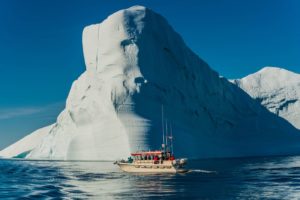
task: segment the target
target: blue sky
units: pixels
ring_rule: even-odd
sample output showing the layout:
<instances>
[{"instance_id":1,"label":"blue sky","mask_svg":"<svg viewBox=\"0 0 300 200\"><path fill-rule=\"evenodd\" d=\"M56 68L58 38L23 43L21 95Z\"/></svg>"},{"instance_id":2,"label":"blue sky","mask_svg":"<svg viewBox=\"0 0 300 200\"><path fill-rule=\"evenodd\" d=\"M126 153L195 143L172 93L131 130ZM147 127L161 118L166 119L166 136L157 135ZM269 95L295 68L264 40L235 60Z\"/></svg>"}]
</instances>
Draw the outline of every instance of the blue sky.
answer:
<instances>
[{"instance_id":1,"label":"blue sky","mask_svg":"<svg viewBox=\"0 0 300 200\"><path fill-rule=\"evenodd\" d=\"M10 144L34 130L55 121L58 114L62 109L72 83L85 69L82 51L81 36L83 28L88 25L100 22L113 12L137 4L146 6L163 15L173 27L183 38L189 47L210 65L214 69L224 76L230 78L239 78L254 72L267 65L278 66L300 73L300 0L253 0L249 1L231 0L200 0L170 1L150 0L138 1L112 0L108 1L94 0L68 0L64 1L56 0L12 0L0 1L0 133L0 149Z\"/></svg>"}]
</instances>

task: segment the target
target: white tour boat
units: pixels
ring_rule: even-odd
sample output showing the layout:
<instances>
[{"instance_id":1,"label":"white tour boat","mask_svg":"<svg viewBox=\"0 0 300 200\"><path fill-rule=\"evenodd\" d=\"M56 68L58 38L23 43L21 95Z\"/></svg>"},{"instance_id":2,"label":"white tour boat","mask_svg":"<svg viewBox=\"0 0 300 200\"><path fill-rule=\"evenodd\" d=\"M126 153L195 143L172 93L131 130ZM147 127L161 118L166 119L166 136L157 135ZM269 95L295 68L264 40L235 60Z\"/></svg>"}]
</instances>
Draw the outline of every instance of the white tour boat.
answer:
<instances>
[{"instance_id":1,"label":"white tour boat","mask_svg":"<svg viewBox=\"0 0 300 200\"><path fill-rule=\"evenodd\" d=\"M185 168L186 163L187 159L175 159L173 155L168 157L164 151L142 151L140 152L132 153L130 158L127 161L123 160L114 162L122 169L120 170L122 170L126 172L143 173L185 173L189 171Z\"/></svg>"},{"instance_id":2,"label":"white tour boat","mask_svg":"<svg viewBox=\"0 0 300 200\"><path fill-rule=\"evenodd\" d=\"M168 125L166 121L166 130L162 127L163 133L163 142L161 150L151 151L139 151L131 154L131 155L127 160L123 160L117 161L113 164L117 164L120 168L122 170L126 172L141 173L185 173L189 171L185 167L187 160L182 158L180 159L175 159L173 151L173 145L172 126L170 129L170 134L168 134ZM164 126L163 114L162 116L163 127ZM171 146L167 145L169 140L170 145Z\"/></svg>"}]
</instances>

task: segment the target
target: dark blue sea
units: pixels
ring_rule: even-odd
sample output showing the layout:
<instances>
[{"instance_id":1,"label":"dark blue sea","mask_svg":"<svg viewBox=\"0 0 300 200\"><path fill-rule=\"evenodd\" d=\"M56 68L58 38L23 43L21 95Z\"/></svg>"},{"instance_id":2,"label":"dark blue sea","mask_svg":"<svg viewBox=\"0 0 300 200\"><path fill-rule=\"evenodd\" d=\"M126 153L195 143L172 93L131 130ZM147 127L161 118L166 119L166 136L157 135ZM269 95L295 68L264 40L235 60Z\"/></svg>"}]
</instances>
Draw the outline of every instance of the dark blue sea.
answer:
<instances>
[{"instance_id":1,"label":"dark blue sea","mask_svg":"<svg viewBox=\"0 0 300 200\"><path fill-rule=\"evenodd\" d=\"M218 159L196 160L190 161L189 166L192 172L184 174L144 175L123 173L112 162L70 162L36 161L0 160L0 199L220 199L224 200L229 199L300 199L300 156L291 156L289 157L268 157L233 159Z\"/></svg>"}]
</instances>

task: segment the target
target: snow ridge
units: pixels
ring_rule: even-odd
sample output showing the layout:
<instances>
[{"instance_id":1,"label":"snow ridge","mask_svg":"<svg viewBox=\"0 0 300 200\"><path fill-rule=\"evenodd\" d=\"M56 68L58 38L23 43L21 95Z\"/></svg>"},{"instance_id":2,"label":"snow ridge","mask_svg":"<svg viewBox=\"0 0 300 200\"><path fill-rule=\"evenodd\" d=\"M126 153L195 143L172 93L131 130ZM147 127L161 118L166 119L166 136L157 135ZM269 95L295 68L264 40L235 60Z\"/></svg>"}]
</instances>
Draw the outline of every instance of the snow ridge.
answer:
<instances>
[{"instance_id":1,"label":"snow ridge","mask_svg":"<svg viewBox=\"0 0 300 200\"><path fill-rule=\"evenodd\" d=\"M269 110L279 116L287 120L297 128L300 129L300 74L294 73L285 69L276 67L265 67L257 72L253 74L247 76L241 79L234 80L234 83L238 85L242 89L246 92L252 97L258 101Z\"/></svg>"}]
</instances>

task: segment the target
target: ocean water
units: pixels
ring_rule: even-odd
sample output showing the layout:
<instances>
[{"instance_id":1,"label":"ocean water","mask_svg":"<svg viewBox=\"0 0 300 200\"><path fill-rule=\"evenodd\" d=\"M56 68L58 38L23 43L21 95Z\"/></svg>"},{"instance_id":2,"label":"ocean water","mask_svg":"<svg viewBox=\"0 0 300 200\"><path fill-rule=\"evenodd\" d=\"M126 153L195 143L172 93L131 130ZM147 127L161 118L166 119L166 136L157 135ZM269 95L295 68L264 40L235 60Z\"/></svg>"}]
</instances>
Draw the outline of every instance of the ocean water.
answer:
<instances>
[{"instance_id":1,"label":"ocean water","mask_svg":"<svg viewBox=\"0 0 300 200\"><path fill-rule=\"evenodd\" d=\"M123 173L112 162L65 162L43 161L32 161L0 160L0 199L223 199L300 199L300 156L290 156L288 157L270 157L231 159L219 159L193 160L189 162L189 167L191 172L184 174L175 174L153 175Z\"/></svg>"}]
</instances>

